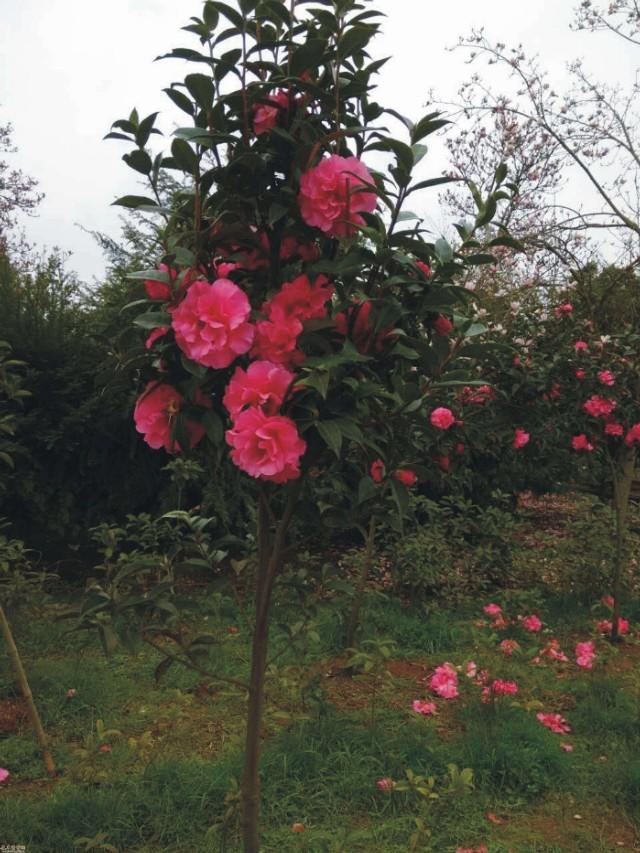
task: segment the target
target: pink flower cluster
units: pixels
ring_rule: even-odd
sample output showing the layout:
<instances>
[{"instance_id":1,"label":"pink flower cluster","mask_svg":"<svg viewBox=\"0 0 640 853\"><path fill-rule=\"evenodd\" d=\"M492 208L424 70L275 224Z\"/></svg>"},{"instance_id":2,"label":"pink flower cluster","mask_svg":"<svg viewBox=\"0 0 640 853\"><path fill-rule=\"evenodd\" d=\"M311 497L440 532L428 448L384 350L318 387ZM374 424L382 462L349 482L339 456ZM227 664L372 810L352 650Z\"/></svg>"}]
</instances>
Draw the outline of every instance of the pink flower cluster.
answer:
<instances>
[{"instance_id":1,"label":"pink flower cluster","mask_svg":"<svg viewBox=\"0 0 640 853\"><path fill-rule=\"evenodd\" d=\"M606 418L610 416L615 409L617 405L615 400L604 398L597 395L593 395L584 403L583 408L586 413L595 418Z\"/></svg>"},{"instance_id":2,"label":"pink flower cluster","mask_svg":"<svg viewBox=\"0 0 640 853\"><path fill-rule=\"evenodd\" d=\"M175 453L182 449L179 443L171 437L178 415L185 403L184 397L172 385L150 381L136 403L134 411L134 419L136 430L144 435L145 442L154 449L164 448L168 453ZM185 430L192 448L204 437L205 430L201 423L191 420L185 420ZM211 408L213 402L198 391L195 399L199 405L205 408Z\"/></svg>"},{"instance_id":3,"label":"pink flower cluster","mask_svg":"<svg viewBox=\"0 0 640 853\"><path fill-rule=\"evenodd\" d=\"M491 693L496 696L515 695L518 693L518 684L514 681L508 681L497 679L492 682L490 687Z\"/></svg>"},{"instance_id":4,"label":"pink flower cluster","mask_svg":"<svg viewBox=\"0 0 640 853\"><path fill-rule=\"evenodd\" d=\"M432 691L442 698L447 699L452 699L458 697L458 676L456 670L449 662L445 663L437 667L434 672L429 681L429 686Z\"/></svg>"},{"instance_id":5,"label":"pink flower cluster","mask_svg":"<svg viewBox=\"0 0 640 853\"><path fill-rule=\"evenodd\" d=\"M450 409L443 407L439 407L432 411L430 417L430 421L433 426L443 431L448 429L457 421Z\"/></svg>"},{"instance_id":6,"label":"pink flower cluster","mask_svg":"<svg viewBox=\"0 0 640 853\"><path fill-rule=\"evenodd\" d=\"M520 449L524 447L529 443L530 439L530 434L521 428L516 428L514 435L513 441L513 445L514 449Z\"/></svg>"},{"instance_id":7,"label":"pink flower cluster","mask_svg":"<svg viewBox=\"0 0 640 853\"><path fill-rule=\"evenodd\" d=\"M597 631L602 634L607 634L611 633L613 625L611 620L602 620L597 623ZM630 626L629 621L619 616L618 623L618 633L622 636L628 634Z\"/></svg>"},{"instance_id":8,"label":"pink flower cluster","mask_svg":"<svg viewBox=\"0 0 640 853\"><path fill-rule=\"evenodd\" d=\"M412 707L413 711L424 716L429 716L437 714L437 707L435 703L422 700L413 700Z\"/></svg>"}]
</instances>

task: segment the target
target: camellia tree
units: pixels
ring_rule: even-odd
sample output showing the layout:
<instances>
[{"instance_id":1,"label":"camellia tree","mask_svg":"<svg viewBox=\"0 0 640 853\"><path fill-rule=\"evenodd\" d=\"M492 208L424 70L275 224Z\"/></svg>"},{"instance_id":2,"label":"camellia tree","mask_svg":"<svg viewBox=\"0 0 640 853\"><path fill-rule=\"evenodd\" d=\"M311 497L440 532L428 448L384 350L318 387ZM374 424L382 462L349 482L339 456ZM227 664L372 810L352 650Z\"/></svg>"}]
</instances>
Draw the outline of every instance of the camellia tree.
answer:
<instances>
[{"instance_id":1,"label":"camellia tree","mask_svg":"<svg viewBox=\"0 0 640 853\"><path fill-rule=\"evenodd\" d=\"M599 483L600 493L611 493L615 522L612 581L613 613L610 629L612 641L616 641L621 633L620 609L625 568L626 540L630 493L636 470L637 449L640 444L640 382L637 369L637 356L640 338L637 327L638 279L629 269L609 268L599 272L592 267L576 273L576 279L568 289L556 291L556 303L550 304L534 299L522 305L510 328L518 354L508 356L494 377L496 386L508 395L507 407L518 407L520 414L513 444L537 457L556 453L560 467L565 466L563 481L567 484L576 473L569 456L587 458Z\"/></svg>"},{"instance_id":2,"label":"camellia tree","mask_svg":"<svg viewBox=\"0 0 640 853\"><path fill-rule=\"evenodd\" d=\"M173 132L170 153L153 154L147 147L157 136L156 113L141 119L136 112L114 124L108 136L134 143L123 159L149 182L150 194L125 196L115 203L161 218L164 253L156 269L137 272L148 294L134 323L147 331L141 393L135 407L135 425L149 445L172 454L207 444L215 461L226 453L254 486L257 524L255 607L242 790L244 850L259 850L259 764L270 609L274 586L296 546L288 540L296 516L315 514L319 523L332 512L330 493L343 494L347 482L356 500L373 507L378 497L392 494L402 509L416 473L394 475L417 461L410 423L426 425L431 411L429 395L465 381L465 342L484 330L463 315L468 292L453 283L469 264L493 261L473 236L491 217L493 198L480 199L475 224L459 227L460 246L432 240L405 204L415 194L448 179L413 179L414 169L427 151L422 141L446 122L434 112L414 123L372 100L373 79L386 60L372 61L367 50L381 17L368 0L238 0L236 5L209 0L185 28L199 39L200 49L174 49L167 57L189 61L198 69L164 91L189 120ZM163 206L159 190L165 169L177 174L182 185L170 207ZM383 173L364 163L373 153L392 162ZM131 603L126 630L152 596ZM389 134L389 122L402 129L403 140ZM504 192L502 169L494 192Z\"/></svg>"}]
</instances>

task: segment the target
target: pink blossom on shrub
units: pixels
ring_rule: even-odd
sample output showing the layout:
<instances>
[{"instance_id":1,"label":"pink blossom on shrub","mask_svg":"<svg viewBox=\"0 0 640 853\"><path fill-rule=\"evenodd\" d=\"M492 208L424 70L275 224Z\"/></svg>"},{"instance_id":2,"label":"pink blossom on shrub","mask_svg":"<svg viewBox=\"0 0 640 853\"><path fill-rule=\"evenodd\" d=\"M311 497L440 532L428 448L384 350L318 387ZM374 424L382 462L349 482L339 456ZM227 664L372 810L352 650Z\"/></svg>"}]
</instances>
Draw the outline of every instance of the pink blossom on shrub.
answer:
<instances>
[{"instance_id":1,"label":"pink blossom on shrub","mask_svg":"<svg viewBox=\"0 0 640 853\"><path fill-rule=\"evenodd\" d=\"M384 478L385 474L385 465L382 459L376 459L371 465L370 471L370 475L374 482L380 484Z\"/></svg>"},{"instance_id":2,"label":"pink blossom on shrub","mask_svg":"<svg viewBox=\"0 0 640 853\"><path fill-rule=\"evenodd\" d=\"M302 323L293 316L288 316L278 307L272 306L269 320L263 320L256 323L254 344L251 350L252 357L266 360L274 363L294 365L302 363L305 357L304 353L297 348L298 337L303 329Z\"/></svg>"},{"instance_id":3,"label":"pink blossom on shrub","mask_svg":"<svg viewBox=\"0 0 640 853\"><path fill-rule=\"evenodd\" d=\"M588 343L582 340L579 340L574 343L574 347L575 351L579 352L580 351L587 351L589 348Z\"/></svg>"},{"instance_id":4,"label":"pink blossom on shrub","mask_svg":"<svg viewBox=\"0 0 640 853\"><path fill-rule=\"evenodd\" d=\"M604 398L597 395L593 395L584 403L583 407L584 411L591 416L597 418L606 418L614 411L617 405L616 401Z\"/></svg>"},{"instance_id":5,"label":"pink blossom on shrub","mask_svg":"<svg viewBox=\"0 0 640 853\"><path fill-rule=\"evenodd\" d=\"M593 661L596 655L594 641L578 642L575 648L576 662L578 666L588 669L593 669Z\"/></svg>"},{"instance_id":6,"label":"pink blossom on shrub","mask_svg":"<svg viewBox=\"0 0 640 853\"><path fill-rule=\"evenodd\" d=\"M227 279L219 279L213 284L203 281L195 281L190 287L184 299L173 312L172 322L177 344L187 357L199 364L214 368L228 367L236 358L250 349L254 335L254 327L247 321L251 310L247 296L237 285Z\"/></svg>"},{"instance_id":7,"label":"pink blossom on shrub","mask_svg":"<svg viewBox=\"0 0 640 853\"><path fill-rule=\"evenodd\" d=\"M299 276L291 282L285 283L277 294L264 304L262 310L267 318L273 319L273 315L293 317L302 322L312 319L320 319L327 315L326 303L331 299L333 292L333 286L324 275L318 276L313 285L307 275L303 274Z\"/></svg>"},{"instance_id":8,"label":"pink blossom on shrub","mask_svg":"<svg viewBox=\"0 0 640 853\"><path fill-rule=\"evenodd\" d=\"M257 407L252 407L241 412L237 418L232 429L228 430L225 435L227 443L231 446L231 459L238 467L253 477L280 483L298 478L300 474L299 462L306 449L306 442L299 436L296 424L292 419L279 415L269 415Z\"/></svg>"},{"instance_id":9,"label":"pink blossom on shrub","mask_svg":"<svg viewBox=\"0 0 640 853\"><path fill-rule=\"evenodd\" d=\"M571 441L572 447L575 451L582 451L591 452L595 449L593 444L591 444L585 434L579 434L581 435L574 436Z\"/></svg>"},{"instance_id":10,"label":"pink blossom on shrub","mask_svg":"<svg viewBox=\"0 0 640 853\"><path fill-rule=\"evenodd\" d=\"M449 429L455 422L455 418L450 409L443 407L439 407L431 412L430 419L431 424L438 429L443 430Z\"/></svg>"},{"instance_id":11,"label":"pink blossom on shrub","mask_svg":"<svg viewBox=\"0 0 640 853\"><path fill-rule=\"evenodd\" d=\"M575 377L579 380L584 380L586 377L586 372L583 368L579 368L575 370Z\"/></svg>"},{"instance_id":12,"label":"pink blossom on shrub","mask_svg":"<svg viewBox=\"0 0 640 853\"><path fill-rule=\"evenodd\" d=\"M442 337L445 337L449 335L453 328L453 324L450 319L445 316L446 315L439 314L436 320L432 323L432 327L436 334Z\"/></svg>"},{"instance_id":13,"label":"pink blossom on shrub","mask_svg":"<svg viewBox=\"0 0 640 853\"><path fill-rule=\"evenodd\" d=\"M613 625L611 620L602 620L598 622L596 627L598 632L603 634L607 634L611 633ZM622 617L619 617L618 624L618 634L622 636L628 634L630 626L628 621Z\"/></svg>"},{"instance_id":14,"label":"pink blossom on shrub","mask_svg":"<svg viewBox=\"0 0 640 853\"><path fill-rule=\"evenodd\" d=\"M285 395L295 376L281 364L277 364L267 361L255 361L245 370L239 367L235 371L228 385L223 399L223 403L233 420L243 409L249 406L257 406L261 408L268 414L276 414L284 399Z\"/></svg>"},{"instance_id":15,"label":"pink blossom on shrub","mask_svg":"<svg viewBox=\"0 0 640 853\"><path fill-rule=\"evenodd\" d=\"M610 609L614 609L615 601L612 595L608 594L603 596L602 596L601 600L602 604Z\"/></svg>"},{"instance_id":16,"label":"pink blossom on shrub","mask_svg":"<svg viewBox=\"0 0 640 853\"><path fill-rule=\"evenodd\" d=\"M605 434L612 436L619 437L624 434L624 427L620 424L616 422L610 422L605 425L604 430Z\"/></svg>"},{"instance_id":17,"label":"pink blossom on shrub","mask_svg":"<svg viewBox=\"0 0 640 853\"><path fill-rule=\"evenodd\" d=\"M560 645L558 640L554 638L550 640L544 648L540 652L540 656L548 657L553 660L561 662L568 662L568 656L560 649Z\"/></svg>"},{"instance_id":18,"label":"pink blossom on shrub","mask_svg":"<svg viewBox=\"0 0 640 853\"><path fill-rule=\"evenodd\" d=\"M274 94L266 96L261 100L267 103L254 103L252 108L253 110L253 121L254 131L256 135L260 135L270 130L276 125L281 114L288 109L289 103L289 94L285 91L280 91Z\"/></svg>"},{"instance_id":19,"label":"pink blossom on shrub","mask_svg":"<svg viewBox=\"0 0 640 853\"><path fill-rule=\"evenodd\" d=\"M554 733L571 733L571 728L565 719L559 713L551 713L537 712L536 717L540 723Z\"/></svg>"},{"instance_id":20,"label":"pink blossom on shrub","mask_svg":"<svg viewBox=\"0 0 640 853\"><path fill-rule=\"evenodd\" d=\"M142 395L138 398L134 411L134 420L137 431L144 435L144 441L154 449L164 448L168 453L175 453L182 449L177 441L171 441L171 433L176 418L184 403L184 398L172 385L152 382L148 383ZM190 447L195 446L204 436L205 430L201 423L187 419L185 425ZM197 396L197 403L209 409L213 403L200 392Z\"/></svg>"},{"instance_id":21,"label":"pink blossom on shrub","mask_svg":"<svg viewBox=\"0 0 640 853\"><path fill-rule=\"evenodd\" d=\"M360 353L365 354L369 352L373 346L377 352L382 351L386 337L391 329L387 327L376 334L370 318L373 303L368 299L361 303L357 303L346 311L337 313L334 317L336 329L339 334L350 338Z\"/></svg>"},{"instance_id":22,"label":"pink blossom on shrub","mask_svg":"<svg viewBox=\"0 0 640 853\"><path fill-rule=\"evenodd\" d=\"M493 603L489 603L483 607L484 613L492 617L494 617L502 613L502 608L497 604Z\"/></svg>"},{"instance_id":23,"label":"pink blossom on shrub","mask_svg":"<svg viewBox=\"0 0 640 853\"><path fill-rule=\"evenodd\" d=\"M477 668L477 664L473 661L468 661L465 667L465 673L467 678L475 678L478 672Z\"/></svg>"},{"instance_id":24,"label":"pink blossom on shrub","mask_svg":"<svg viewBox=\"0 0 640 853\"><path fill-rule=\"evenodd\" d=\"M434 460L442 472L446 472L445 473L449 471L451 461L449 456L445 455L436 456Z\"/></svg>"},{"instance_id":25,"label":"pink blossom on shrub","mask_svg":"<svg viewBox=\"0 0 640 853\"><path fill-rule=\"evenodd\" d=\"M302 243L294 236L289 235L283 238L280 245L280 258L283 260L289 260L292 258L297 257L306 262L310 262L319 258L320 254L320 249L318 244L312 242L308 243Z\"/></svg>"},{"instance_id":26,"label":"pink blossom on shrub","mask_svg":"<svg viewBox=\"0 0 640 853\"><path fill-rule=\"evenodd\" d=\"M449 662L445 663L437 667L434 672L429 681L429 686L432 691L442 698L451 699L458 697L458 676L456 670Z\"/></svg>"},{"instance_id":27,"label":"pink blossom on shrub","mask_svg":"<svg viewBox=\"0 0 640 853\"><path fill-rule=\"evenodd\" d=\"M409 488L415 485L418 479L416 473L410 469L398 469L393 473L393 477L405 486Z\"/></svg>"},{"instance_id":28,"label":"pink blossom on shrub","mask_svg":"<svg viewBox=\"0 0 640 853\"><path fill-rule=\"evenodd\" d=\"M172 290L171 285L163 281L159 281L152 279L145 279L144 284L145 290L149 299L167 301L172 297ZM159 264L158 270L168 274L171 281L175 281L177 274L176 269L171 269L165 264Z\"/></svg>"},{"instance_id":29,"label":"pink blossom on shrub","mask_svg":"<svg viewBox=\"0 0 640 853\"><path fill-rule=\"evenodd\" d=\"M526 617L522 619L522 624L525 629L530 632L536 633L542 630L543 623L542 622L537 615L533 614Z\"/></svg>"},{"instance_id":30,"label":"pink blossom on shrub","mask_svg":"<svg viewBox=\"0 0 640 853\"><path fill-rule=\"evenodd\" d=\"M600 383L609 386L613 386L615 383L615 378L612 372L608 370L602 370L597 373Z\"/></svg>"},{"instance_id":31,"label":"pink blossom on shrub","mask_svg":"<svg viewBox=\"0 0 640 853\"><path fill-rule=\"evenodd\" d=\"M147 337L145 341L145 348L150 349L157 340L165 336L169 330L169 327L165 326L154 328Z\"/></svg>"},{"instance_id":32,"label":"pink blossom on shrub","mask_svg":"<svg viewBox=\"0 0 640 853\"><path fill-rule=\"evenodd\" d=\"M573 306L569 303L557 306L554 310L554 315L558 318L571 315L573 311Z\"/></svg>"},{"instance_id":33,"label":"pink blossom on shrub","mask_svg":"<svg viewBox=\"0 0 640 853\"><path fill-rule=\"evenodd\" d=\"M302 218L306 224L318 228L328 235L338 237L351 237L355 232L354 225L365 224L361 213L374 211L377 203L377 195L365 188L365 184L373 185L373 178L364 164L356 157L341 157L337 155L331 155L321 160L319 164L305 173L301 179L298 201Z\"/></svg>"},{"instance_id":34,"label":"pink blossom on shrub","mask_svg":"<svg viewBox=\"0 0 640 853\"><path fill-rule=\"evenodd\" d=\"M412 704L412 708L414 712L422 715L427 716L433 715L437 713L437 707L435 703L422 700L414 700Z\"/></svg>"},{"instance_id":35,"label":"pink blossom on shrub","mask_svg":"<svg viewBox=\"0 0 640 853\"><path fill-rule=\"evenodd\" d=\"M416 265L420 270L426 278L430 278L431 274L431 269L428 264L421 261L416 261Z\"/></svg>"},{"instance_id":36,"label":"pink blossom on shrub","mask_svg":"<svg viewBox=\"0 0 640 853\"><path fill-rule=\"evenodd\" d=\"M6 783L8 779L9 779L11 774L10 773L7 769L0 767L0 784Z\"/></svg>"},{"instance_id":37,"label":"pink blossom on shrub","mask_svg":"<svg viewBox=\"0 0 640 853\"><path fill-rule=\"evenodd\" d=\"M463 455L465 451L465 444L461 442L459 442L455 445L454 450L457 456L458 455Z\"/></svg>"},{"instance_id":38,"label":"pink blossom on shrub","mask_svg":"<svg viewBox=\"0 0 640 853\"><path fill-rule=\"evenodd\" d=\"M392 791L395 787L395 781L388 777L380 778L376 783L377 787L384 792L388 792Z\"/></svg>"},{"instance_id":39,"label":"pink blossom on shrub","mask_svg":"<svg viewBox=\"0 0 640 853\"><path fill-rule=\"evenodd\" d=\"M529 443L530 438L530 434L524 430L520 428L516 428L513 440L513 445L514 449L521 449Z\"/></svg>"},{"instance_id":40,"label":"pink blossom on shrub","mask_svg":"<svg viewBox=\"0 0 640 853\"><path fill-rule=\"evenodd\" d=\"M516 695L518 692L518 686L516 682L497 679L491 683L491 692L495 695Z\"/></svg>"},{"instance_id":41,"label":"pink blossom on shrub","mask_svg":"<svg viewBox=\"0 0 640 853\"><path fill-rule=\"evenodd\" d=\"M640 444L640 423L636 423L630 428L625 437L624 442L626 446L630 447L636 444Z\"/></svg>"}]
</instances>

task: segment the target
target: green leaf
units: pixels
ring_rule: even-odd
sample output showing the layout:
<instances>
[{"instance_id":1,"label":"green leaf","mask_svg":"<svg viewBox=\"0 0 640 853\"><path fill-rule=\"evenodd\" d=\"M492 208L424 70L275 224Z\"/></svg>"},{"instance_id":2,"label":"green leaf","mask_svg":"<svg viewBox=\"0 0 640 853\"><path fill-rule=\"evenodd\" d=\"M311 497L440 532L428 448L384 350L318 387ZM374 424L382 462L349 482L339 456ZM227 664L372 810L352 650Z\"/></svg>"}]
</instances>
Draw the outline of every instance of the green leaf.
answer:
<instances>
[{"instance_id":1,"label":"green leaf","mask_svg":"<svg viewBox=\"0 0 640 853\"><path fill-rule=\"evenodd\" d=\"M322 438L328 446L335 454L339 458L342 445L343 435L339 422L330 420L317 423L317 428Z\"/></svg>"},{"instance_id":2,"label":"green leaf","mask_svg":"<svg viewBox=\"0 0 640 853\"><path fill-rule=\"evenodd\" d=\"M210 410L208 410L202 418L202 423L205 428L207 435L214 445L218 445L222 443L224 436L224 427L221 419L217 414Z\"/></svg>"},{"instance_id":3,"label":"green leaf","mask_svg":"<svg viewBox=\"0 0 640 853\"><path fill-rule=\"evenodd\" d=\"M137 317L133 320L133 324L145 329L154 329L158 327L167 326L171 326L171 315L165 312L159 312L148 312Z\"/></svg>"},{"instance_id":4,"label":"green leaf","mask_svg":"<svg viewBox=\"0 0 640 853\"><path fill-rule=\"evenodd\" d=\"M149 175L153 166L150 156L145 150L137 149L127 154L124 154L122 158L125 163L131 168L145 175Z\"/></svg>"},{"instance_id":5,"label":"green leaf","mask_svg":"<svg viewBox=\"0 0 640 853\"><path fill-rule=\"evenodd\" d=\"M454 251L446 239L440 238L435 242L434 247L437 258L443 264L451 263L454 259Z\"/></svg>"},{"instance_id":6,"label":"green leaf","mask_svg":"<svg viewBox=\"0 0 640 853\"><path fill-rule=\"evenodd\" d=\"M206 110L211 108L215 95L214 83L209 75L195 73L185 76L185 84L189 92L202 109Z\"/></svg>"},{"instance_id":7,"label":"green leaf","mask_svg":"<svg viewBox=\"0 0 640 853\"><path fill-rule=\"evenodd\" d=\"M136 209L143 206L150 207L157 207L157 203L152 199L143 196L127 195L120 198L113 202L112 205L122 206L127 208Z\"/></svg>"},{"instance_id":8,"label":"green leaf","mask_svg":"<svg viewBox=\"0 0 640 853\"><path fill-rule=\"evenodd\" d=\"M172 87L173 88L166 88L163 90L176 106L190 116L194 116L194 107L193 103L184 93L177 89Z\"/></svg>"},{"instance_id":9,"label":"green leaf","mask_svg":"<svg viewBox=\"0 0 640 853\"><path fill-rule=\"evenodd\" d=\"M437 118L441 113L435 112L423 118L415 125L411 134L411 143L414 144L418 142L426 136L431 134L450 123L449 120Z\"/></svg>"}]
</instances>

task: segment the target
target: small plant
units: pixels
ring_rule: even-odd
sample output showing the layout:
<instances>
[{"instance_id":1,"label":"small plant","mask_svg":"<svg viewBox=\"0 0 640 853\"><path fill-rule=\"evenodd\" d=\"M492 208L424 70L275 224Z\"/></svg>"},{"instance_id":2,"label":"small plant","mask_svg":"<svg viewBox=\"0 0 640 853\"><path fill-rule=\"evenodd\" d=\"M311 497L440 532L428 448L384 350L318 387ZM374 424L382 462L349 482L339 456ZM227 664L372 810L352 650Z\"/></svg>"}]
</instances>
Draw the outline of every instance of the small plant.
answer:
<instances>
[{"instance_id":1,"label":"small plant","mask_svg":"<svg viewBox=\"0 0 640 853\"><path fill-rule=\"evenodd\" d=\"M83 853L89 853L92 851L103 851L103 853L119 853L118 849L113 845L107 842L108 836L106 833L100 832L91 838L85 836L74 839L74 844L75 848Z\"/></svg>"}]
</instances>

